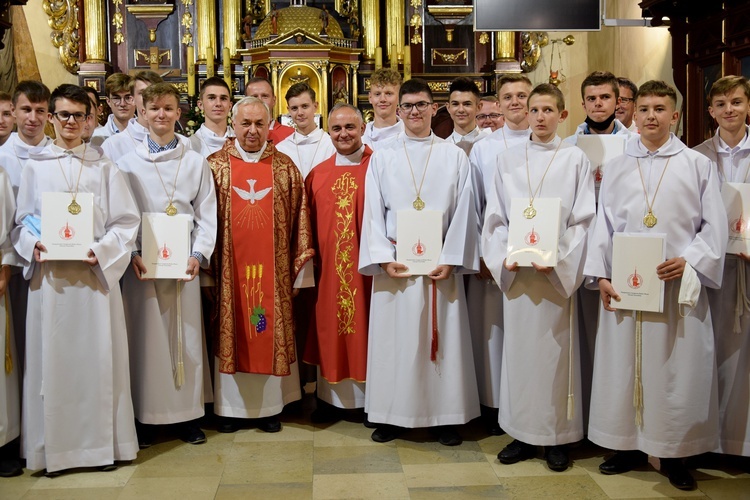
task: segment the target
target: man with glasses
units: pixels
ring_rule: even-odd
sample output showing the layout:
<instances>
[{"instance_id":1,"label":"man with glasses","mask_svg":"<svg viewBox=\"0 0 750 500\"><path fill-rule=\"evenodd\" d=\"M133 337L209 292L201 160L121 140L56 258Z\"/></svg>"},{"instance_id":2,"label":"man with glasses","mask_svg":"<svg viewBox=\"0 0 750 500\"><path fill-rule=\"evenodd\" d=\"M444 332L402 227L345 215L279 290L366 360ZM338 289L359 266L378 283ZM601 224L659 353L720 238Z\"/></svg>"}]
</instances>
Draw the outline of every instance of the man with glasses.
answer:
<instances>
[{"instance_id":1,"label":"man with glasses","mask_svg":"<svg viewBox=\"0 0 750 500\"><path fill-rule=\"evenodd\" d=\"M373 277L369 331L367 381L365 406L370 421L377 426L371 437L375 442L394 441L405 428L433 427L440 443L447 446L457 446L463 441L454 426L463 424L479 415L479 404L468 328L468 319L462 274L476 272L478 268L478 234L470 168L466 153L450 142L436 137L431 129L431 121L437 110L430 88L423 79L411 79L401 86L399 111L405 130L377 150L372 157L365 181L365 208L360 246L359 272ZM436 267L426 275L411 275L408 267L397 261L396 249L397 235L397 217L421 218L422 209L441 212L442 250ZM421 252L420 243L415 241L414 251Z\"/></svg>"},{"instance_id":2,"label":"man with glasses","mask_svg":"<svg viewBox=\"0 0 750 500\"><path fill-rule=\"evenodd\" d=\"M488 96L484 96L480 98L479 109L478 113L476 117L477 125L481 128L490 130L490 132L494 132L498 129L503 127L504 123L504 116L500 108L498 98L493 95Z\"/></svg>"},{"instance_id":3,"label":"man with glasses","mask_svg":"<svg viewBox=\"0 0 750 500\"><path fill-rule=\"evenodd\" d=\"M120 73L116 73L109 76L105 82L105 86L106 100L112 112L103 126L96 129L93 133L91 139L91 143L95 145L100 145L108 138L124 130L135 115L135 101L132 91L133 78L126 74Z\"/></svg>"},{"instance_id":4,"label":"man with glasses","mask_svg":"<svg viewBox=\"0 0 750 500\"><path fill-rule=\"evenodd\" d=\"M127 336L119 281L130 261L130 251L136 237L140 220L138 211L123 174L100 150L82 142L84 127L92 120L90 99L79 86L63 84L51 94L49 120L54 125L57 139L43 148L34 150L22 174L13 237L15 249L24 261L24 276L30 280L28 304L26 365L24 375L23 415L23 455L30 470L46 469L48 475L57 475L61 470L79 467L98 467L102 470L114 470L114 461L135 459L138 449L130 390ZM75 217L93 217L94 239L85 260L46 260L47 252L37 228L42 221L42 193L70 193L73 202L61 210ZM76 195L93 194L94 205L74 204Z\"/></svg>"},{"instance_id":5,"label":"man with glasses","mask_svg":"<svg viewBox=\"0 0 750 500\"><path fill-rule=\"evenodd\" d=\"M616 118L631 132L637 133L637 126L634 120L635 102L635 98L638 88L632 81L624 77L618 77L617 79L619 86L619 97L615 111Z\"/></svg>"},{"instance_id":6,"label":"man with glasses","mask_svg":"<svg viewBox=\"0 0 750 500\"><path fill-rule=\"evenodd\" d=\"M115 162L119 161L121 157L129 153L145 140L148 133L148 124L145 117L145 111L141 94L150 85L163 82L162 78L158 73L148 70L143 70L136 74L130 84L129 88L135 108L136 116L129 119L128 124L120 133L116 133L105 140L101 146L107 156ZM129 100L127 94L119 93L120 103Z\"/></svg>"}]
</instances>

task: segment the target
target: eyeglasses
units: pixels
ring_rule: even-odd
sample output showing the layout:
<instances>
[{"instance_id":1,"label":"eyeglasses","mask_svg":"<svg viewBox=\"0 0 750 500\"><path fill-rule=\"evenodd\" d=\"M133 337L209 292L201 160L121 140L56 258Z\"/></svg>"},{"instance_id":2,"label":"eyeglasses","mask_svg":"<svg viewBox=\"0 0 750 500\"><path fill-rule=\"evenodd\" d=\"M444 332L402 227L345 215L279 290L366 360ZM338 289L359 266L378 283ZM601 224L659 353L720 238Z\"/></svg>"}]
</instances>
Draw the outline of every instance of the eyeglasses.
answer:
<instances>
[{"instance_id":1,"label":"eyeglasses","mask_svg":"<svg viewBox=\"0 0 750 500\"><path fill-rule=\"evenodd\" d=\"M618 100L623 103L629 103L634 102L635 98L619 97Z\"/></svg>"},{"instance_id":2,"label":"eyeglasses","mask_svg":"<svg viewBox=\"0 0 750 500\"><path fill-rule=\"evenodd\" d=\"M410 113L414 107L419 112L423 112L433 103L425 101L421 101L416 103L405 103L399 104L399 108L406 113Z\"/></svg>"},{"instance_id":3,"label":"eyeglasses","mask_svg":"<svg viewBox=\"0 0 750 500\"><path fill-rule=\"evenodd\" d=\"M127 95L122 97L118 96L108 97L108 101L114 104L115 105L119 105L124 102L124 103L131 104L134 100L134 96L130 95Z\"/></svg>"},{"instance_id":4,"label":"eyeglasses","mask_svg":"<svg viewBox=\"0 0 750 500\"><path fill-rule=\"evenodd\" d=\"M51 114L61 122L68 122L72 117L75 122L81 123L85 121L89 114L80 113L80 112L75 113L71 113L64 111L59 111Z\"/></svg>"},{"instance_id":5,"label":"eyeglasses","mask_svg":"<svg viewBox=\"0 0 750 500\"><path fill-rule=\"evenodd\" d=\"M489 114L480 114L476 115L476 119L481 120L485 120L489 118L489 119L496 120L504 116L503 114L496 113L493 113Z\"/></svg>"}]
</instances>

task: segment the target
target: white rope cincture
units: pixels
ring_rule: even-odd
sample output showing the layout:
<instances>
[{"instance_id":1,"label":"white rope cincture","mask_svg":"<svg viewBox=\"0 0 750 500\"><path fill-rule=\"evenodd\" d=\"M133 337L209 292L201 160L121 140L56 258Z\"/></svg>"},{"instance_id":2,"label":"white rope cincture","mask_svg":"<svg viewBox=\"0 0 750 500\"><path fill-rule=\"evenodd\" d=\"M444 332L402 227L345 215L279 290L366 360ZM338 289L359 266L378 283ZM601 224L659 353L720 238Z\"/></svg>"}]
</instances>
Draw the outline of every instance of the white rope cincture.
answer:
<instances>
[{"instance_id":1,"label":"white rope cincture","mask_svg":"<svg viewBox=\"0 0 750 500\"><path fill-rule=\"evenodd\" d=\"M567 415L567 421L573 421L575 414L575 405L573 385L574 373L573 367L574 359L574 312L575 304L574 300L575 294L569 299L569 359L568 382Z\"/></svg>"},{"instance_id":2,"label":"white rope cincture","mask_svg":"<svg viewBox=\"0 0 750 500\"><path fill-rule=\"evenodd\" d=\"M177 359L175 375L175 383L178 389L184 384L185 375L184 374L183 345L182 318L181 315L181 282L176 280L177 294Z\"/></svg>"},{"instance_id":3,"label":"white rope cincture","mask_svg":"<svg viewBox=\"0 0 750 500\"><path fill-rule=\"evenodd\" d=\"M636 311L635 349L635 369L634 384L633 403L636 411L635 418L635 423L637 427L641 427L643 423L643 409L644 405L643 400L642 373L642 311Z\"/></svg>"}]
</instances>

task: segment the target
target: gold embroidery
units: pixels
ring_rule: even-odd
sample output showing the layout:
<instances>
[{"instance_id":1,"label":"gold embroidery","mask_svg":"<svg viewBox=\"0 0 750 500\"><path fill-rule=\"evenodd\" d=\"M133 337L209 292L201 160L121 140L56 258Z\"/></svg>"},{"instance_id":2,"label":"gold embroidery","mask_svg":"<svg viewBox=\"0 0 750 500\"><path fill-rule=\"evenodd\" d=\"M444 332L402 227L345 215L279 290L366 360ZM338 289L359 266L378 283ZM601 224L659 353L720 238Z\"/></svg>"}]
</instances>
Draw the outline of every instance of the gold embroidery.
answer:
<instances>
[{"instance_id":1,"label":"gold embroidery","mask_svg":"<svg viewBox=\"0 0 750 500\"><path fill-rule=\"evenodd\" d=\"M266 330L267 324L265 315L266 311L263 307L263 301L264 295L262 288L263 264L253 264L252 266L246 265L245 275L246 281L243 287L247 303L247 312L249 320L255 332L256 336Z\"/></svg>"},{"instance_id":2,"label":"gold embroidery","mask_svg":"<svg viewBox=\"0 0 750 500\"><path fill-rule=\"evenodd\" d=\"M337 295L338 308L337 313L339 335L354 333L356 329L355 320L355 302L356 288L351 287L353 276L352 268L354 264L352 254L354 247L353 240L356 236L352 226L354 219L353 201L358 187L352 174L346 171L333 185L332 191L337 197L335 213L336 223L334 232L336 239L335 266L339 281L339 289Z\"/></svg>"}]
</instances>

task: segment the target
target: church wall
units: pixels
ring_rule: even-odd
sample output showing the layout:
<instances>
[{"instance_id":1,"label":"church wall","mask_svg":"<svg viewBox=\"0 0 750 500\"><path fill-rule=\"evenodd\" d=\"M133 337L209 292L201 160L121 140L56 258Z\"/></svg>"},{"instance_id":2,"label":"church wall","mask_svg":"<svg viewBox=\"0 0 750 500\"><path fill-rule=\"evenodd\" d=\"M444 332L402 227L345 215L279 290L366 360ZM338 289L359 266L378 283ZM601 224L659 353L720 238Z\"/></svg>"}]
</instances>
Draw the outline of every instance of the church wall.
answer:
<instances>
[{"instance_id":1,"label":"church wall","mask_svg":"<svg viewBox=\"0 0 750 500\"><path fill-rule=\"evenodd\" d=\"M53 46L50 40L51 30L48 23L49 18L42 8L42 0L29 0L27 5L23 8L33 45L34 52L43 83L52 89L64 83L78 84L78 77L67 72L60 60L58 49Z\"/></svg>"},{"instance_id":2,"label":"church wall","mask_svg":"<svg viewBox=\"0 0 750 500\"><path fill-rule=\"evenodd\" d=\"M577 38L573 46L561 46L563 72L568 80L559 86L566 98L566 106L569 111L569 118L558 128L558 133L562 138L574 133L576 127L586 119L581 105L580 86L584 78L591 72L597 70L608 70L619 76L626 76L639 85L651 79L661 79L674 86L672 71L672 43L669 31L665 28L627 27L604 27L598 32L549 32L550 39L561 39L570 34ZM636 2L625 0L609 0L607 18L640 19L641 11ZM542 49L543 59L534 71L528 74L534 84L546 82L549 77L549 63L552 51L552 43ZM553 68L559 67L556 47Z\"/></svg>"}]
</instances>

